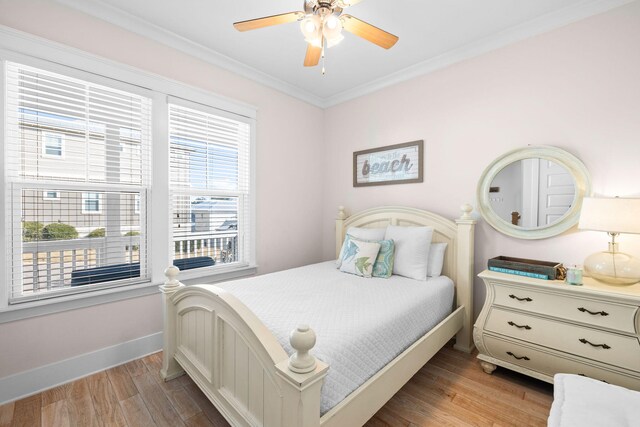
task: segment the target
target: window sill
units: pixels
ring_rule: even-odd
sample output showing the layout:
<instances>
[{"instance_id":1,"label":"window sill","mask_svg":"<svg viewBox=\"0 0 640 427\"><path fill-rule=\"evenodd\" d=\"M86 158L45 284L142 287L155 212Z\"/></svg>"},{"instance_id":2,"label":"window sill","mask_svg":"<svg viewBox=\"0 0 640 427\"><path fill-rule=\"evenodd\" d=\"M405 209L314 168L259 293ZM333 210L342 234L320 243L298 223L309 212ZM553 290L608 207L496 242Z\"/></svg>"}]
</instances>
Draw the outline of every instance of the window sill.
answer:
<instances>
[{"instance_id":1,"label":"window sill","mask_svg":"<svg viewBox=\"0 0 640 427\"><path fill-rule=\"evenodd\" d=\"M41 316L79 309L92 306L152 295L159 292L159 284L146 282L140 284L101 290L73 295L63 296L58 298L20 303L6 307L0 311L0 324ZM208 267L181 272L177 279L187 285L200 284L209 284L251 276L256 274L257 266L253 265L245 266L223 267Z\"/></svg>"}]
</instances>

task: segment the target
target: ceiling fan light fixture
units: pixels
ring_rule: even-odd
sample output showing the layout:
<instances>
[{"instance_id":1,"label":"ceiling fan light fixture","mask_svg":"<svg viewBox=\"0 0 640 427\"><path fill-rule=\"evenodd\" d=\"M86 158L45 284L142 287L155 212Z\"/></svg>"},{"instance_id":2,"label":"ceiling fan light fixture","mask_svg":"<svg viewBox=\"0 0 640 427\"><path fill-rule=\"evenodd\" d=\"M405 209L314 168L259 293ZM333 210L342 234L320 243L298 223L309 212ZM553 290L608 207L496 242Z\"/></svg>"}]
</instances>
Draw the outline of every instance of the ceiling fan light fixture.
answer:
<instances>
[{"instance_id":1,"label":"ceiling fan light fixture","mask_svg":"<svg viewBox=\"0 0 640 427\"><path fill-rule=\"evenodd\" d=\"M334 15L331 15L325 19L323 30L323 34L327 41L327 47L331 47L336 45L341 42L345 38L342 34L342 30L343 28L341 20Z\"/></svg>"},{"instance_id":2,"label":"ceiling fan light fixture","mask_svg":"<svg viewBox=\"0 0 640 427\"><path fill-rule=\"evenodd\" d=\"M336 27L340 26L341 28L341 23L339 19L334 15L330 15L325 21L324 28L325 26L325 31L332 31L336 29Z\"/></svg>"},{"instance_id":3,"label":"ceiling fan light fixture","mask_svg":"<svg viewBox=\"0 0 640 427\"><path fill-rule=\"evenodd\" d=\"M337 34L331 37L326 37L327 44L327 48L330 48L338 44L343 40L344 40L344 35L340 34L342 33L337 33Z\"/></svg>"},{"instance_id":4,"label":"ceiling fan light fixture","mask_svg":"<svg viewBox=\"0 0 640 427\"><path fill-rule=\"evenodd\" d=\"M320 17L316 15L311 15L302 20L300 25L301 31L307 41L313 40L321 37L322 27L322 21Z\"/></svg>"}]
</instances>

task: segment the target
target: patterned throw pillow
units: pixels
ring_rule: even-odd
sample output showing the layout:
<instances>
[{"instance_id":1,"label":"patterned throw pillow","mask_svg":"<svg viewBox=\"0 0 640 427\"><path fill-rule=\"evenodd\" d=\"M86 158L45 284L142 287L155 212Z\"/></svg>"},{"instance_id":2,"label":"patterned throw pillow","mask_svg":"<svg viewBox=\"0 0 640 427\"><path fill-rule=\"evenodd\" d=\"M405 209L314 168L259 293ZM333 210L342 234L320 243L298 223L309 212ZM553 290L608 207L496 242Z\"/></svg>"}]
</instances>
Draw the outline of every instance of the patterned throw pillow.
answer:
<instances>
[{"instance_id":1,"label":"patterned throw pillow","mask_svg":"<svg viewBox=\"0 0 640 427\"><path fill-rule=\"evenodd\" d=\"M340 271L369 278L372 277L373 269L376 259L381 247L380 243L361 241L351 238L345 240L342 253Z\"/></svg>"},{"instance_id":2,"label":"patterned throw pillow","mask_svg":"<svg viewBox=\"0 0 640 427\"><path fill-rule=\"evenodd\" d=\"M395 251L395 244L393 240L374 240L358 239L351 235L347 234L343 243L339 257L336 261L336 267L340 268L345 257L345 251L349 248L353 248L350 241L355 240L373 243L379 243L381 246L378 255L374 264L372 277L388 278L392 275Z\"/></svg>"},{"instance_id":3,"label":"patterned throw pillow","mask_svg":"<svg viewBox=\"0 0 640 427\"><path fill-rule=\"evenodd\" d=\"M379 243L381 245L380 250L376 259L373 270L373 277L388 278L392 275L393 271L394 258L395 248L395 244L393 240L380 240L375 243Z\"/></svg>"}]
</instances>

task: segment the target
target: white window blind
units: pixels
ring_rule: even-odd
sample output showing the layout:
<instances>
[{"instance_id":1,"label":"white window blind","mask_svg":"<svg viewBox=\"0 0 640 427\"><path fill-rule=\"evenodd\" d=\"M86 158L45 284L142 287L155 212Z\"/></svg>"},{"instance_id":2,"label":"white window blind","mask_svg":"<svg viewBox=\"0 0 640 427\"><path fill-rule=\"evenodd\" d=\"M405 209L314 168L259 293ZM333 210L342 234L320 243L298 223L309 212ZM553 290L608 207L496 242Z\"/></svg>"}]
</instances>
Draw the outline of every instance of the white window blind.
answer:
<instances>
[{"instance_id":1,"label":"white window blind","mask_svg":"<svg viewBox=\"0 0 640 427\"><path fill-rule=\"evenodd\" d=\"M170 180L172 204L174 264L183 269L235 263L248 265L251 261L250 212L250 160L251 126L240 118L235 118L207 107L170 99L169 106Z\"/></svg>"},{"instance_id":2,"label":"white window blind","mask_svg":"<svg viewBox=\"0 0 640 427\"><path fill-rule=\"evenodd\" d=\"M8 62L6 68L6 149L7 193L10 200L7 204L7 237L11 283L10 302L17 302L140 282L148 279L146 199L150 183L151 99L138 94L139 90L114 81L113 88L20 64Z\"/></svg>"}]
</instances>

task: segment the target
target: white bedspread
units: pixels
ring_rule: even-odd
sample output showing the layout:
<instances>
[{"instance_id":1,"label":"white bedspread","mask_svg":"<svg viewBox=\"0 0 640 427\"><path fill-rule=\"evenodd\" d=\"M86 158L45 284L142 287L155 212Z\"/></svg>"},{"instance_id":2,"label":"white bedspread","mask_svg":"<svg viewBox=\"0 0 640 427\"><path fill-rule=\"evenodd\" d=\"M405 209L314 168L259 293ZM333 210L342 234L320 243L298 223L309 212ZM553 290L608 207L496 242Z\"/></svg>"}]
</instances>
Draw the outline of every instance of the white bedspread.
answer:
<instances>
[{"instance_id":1,"label":"white bedspread","mask_svg":"<svg viewBox=\"0 0 640 427\"><path fill-rule=\"evenodd\" d=\"M581 376L566 374L555 374L554 379L554 399L548 421L548 427L598 427L602 426L613 427L625 427L638 426L640 422L640 392L633 391L628 389Z\"/></svg>"},{"instance_id":2,"label":"white bedspread","mask_svg":"<svg viewBox=\"0 0 640 427\"><path fill-rule=\"evenodd\" d=\"M316 357L330 365L322 391L321 409L322 415L333 407L419 338L450 314L453 304L454 288L452 280L443 276L426 281L419 281L396 276L387 279L373 278L367 279L337 271L334 261L330 261L252 278L225 283L220 286L229 291L247 305L274 334L289 355L293 352L288 340L289 332L302 323L309 325L317 334L317 343L312 352Z\"/></svg>"}]
</instances>

